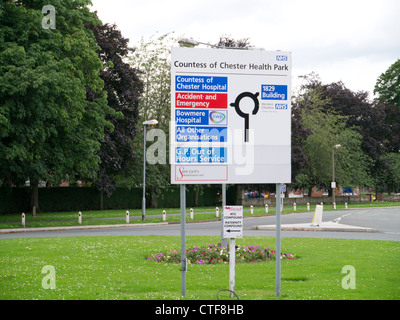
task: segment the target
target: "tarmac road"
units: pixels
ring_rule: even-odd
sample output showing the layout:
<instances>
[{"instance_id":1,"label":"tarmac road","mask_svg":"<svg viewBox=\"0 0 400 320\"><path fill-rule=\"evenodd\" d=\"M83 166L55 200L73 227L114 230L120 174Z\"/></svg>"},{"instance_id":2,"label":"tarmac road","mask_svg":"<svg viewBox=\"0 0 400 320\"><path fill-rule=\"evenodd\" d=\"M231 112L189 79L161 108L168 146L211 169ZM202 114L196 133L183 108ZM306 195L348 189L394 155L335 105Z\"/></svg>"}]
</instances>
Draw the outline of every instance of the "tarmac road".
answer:
<instances>
[{"instance_id":1,"label":"tarmac road","mask_svg":"<svg viewBox=\"0 0 400 320\"><path fill-rule=\"evenodd\" d=\"M337 223L338 226L353 226L369 228L374 228L377 232L351 232L344 229L341 231L282 231L280 236L285 237L335 238L346 239L359 239L400 241L400 207L386 207L382 208L352 209L324 212L322 221ZM102 236L125 235L162 235L169 236L171 235L180 236L180 224L155 225L149 226L144 225L136 226L130 226L124 225L119 227L114 226L98 228L87 228L47 231L4 233L0 233L0 239L15 238L52 237L81 236ZM244 219L244 236L266 236L275 237L275 230L256 230L256 227L262 225L274 225L276 216L254 217L248 217ZM221 221L191 223L187 218L186 231L186 236L196 235L215 236L221 236ZM288 224L309 224L312 220L313 212L307 213L295 213L282 215L281 220L282 227Z\"/></svg>"}]
</instances>

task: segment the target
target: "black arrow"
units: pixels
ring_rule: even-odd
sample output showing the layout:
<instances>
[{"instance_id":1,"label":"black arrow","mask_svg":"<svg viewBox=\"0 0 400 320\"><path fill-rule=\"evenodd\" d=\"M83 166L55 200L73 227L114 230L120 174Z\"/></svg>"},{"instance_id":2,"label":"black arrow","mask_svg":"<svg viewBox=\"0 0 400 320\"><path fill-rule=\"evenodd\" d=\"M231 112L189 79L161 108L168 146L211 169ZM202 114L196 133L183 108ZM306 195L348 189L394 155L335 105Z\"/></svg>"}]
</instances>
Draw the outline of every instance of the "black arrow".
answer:
<instances>
[{"instance_id":1,"label":"black arrow","mask_svg":"<svg viewBox=\"0 0 400 320\"><path fill-rule=\"evenodd\" d=\"M227 232L241 232L241 230L234 230L228 229Z\"/></svg>"},{"instance_id":2,"label":"black arrow","mask_svg":"<svg viewBox=\"0 0 400 320\"><path fill-rule=\"evenodd\" d=\"M257 114L257 113L259 109L259 103L258 98L259 92L258 92L254 94L250 92L241 92L243 93L239 94L235 100L235 102L230 104L230 106L234 107L237 114L245 120L244 133L244 142L248 142L249 138L249 132L248 134L249 128L249 114L245 113L241 110L239 106L241 99L248 97L252 99L254 103L254 108L252 112L253 115Z\"/></svg>"}]
</instances>

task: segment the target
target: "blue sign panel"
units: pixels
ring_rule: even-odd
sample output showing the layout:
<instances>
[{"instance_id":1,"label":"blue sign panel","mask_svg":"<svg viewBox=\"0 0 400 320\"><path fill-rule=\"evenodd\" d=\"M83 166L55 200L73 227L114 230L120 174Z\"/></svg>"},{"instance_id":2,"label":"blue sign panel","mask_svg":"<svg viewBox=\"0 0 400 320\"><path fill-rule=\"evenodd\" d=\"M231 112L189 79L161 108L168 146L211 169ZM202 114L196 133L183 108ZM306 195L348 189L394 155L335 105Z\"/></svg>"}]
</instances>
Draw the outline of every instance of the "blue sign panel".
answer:
<instances>
[{"instance_id":1,"label":"blue sign panel","mask_svg":"<svg viewBox=\"0 0 400 320\"><path fill-rule=\"evenodd\" d=\"M261 99L264 100L287 100L288 95L287 94L287 85L270 85L265 84L261 85Z\"/></svg>"},{"instance_id":2,"label":"blue sign panel","mask_svg":"<svg viewBox=\"0 0 400 320\"><path fill-rule=\"evenodd\" d=\"M179 163L227 163L227 147L176 147L175 152L176 162Z\"/></svg>"},{"instance_id":3,"label":"blue sign panel","mask_svg":"<svg viewBox=\"0 0 400 320\"><path fill-rule=\"evenodd\" d=\"M195 111L182 109L176 109L175 112L175 120L177 125L208 125L209 123L209 111L207 110Z\"/></svg>"},{"instance_id":4,"label":"blue sign panel","mask_svg":"<svg viewBox=\"0 0 400 320\"><path fill-rule=\"evenodd\" d=\"M195 110L179 109L175 109L175 117L176 125L198 125L227 126L227 110Z\"/></svg>"},{"instance_id":5,"label":"blue sign panel","mask_svg":"<svg viewBox=\"0 0 400 320\"><path fill-rule=\"evenodd\" d=\"M228 77L199 76L189 76L175 75L175 90L178 91L191 92L189 91L206 92L227 92L227 87Z\"/></svg>"},{"instance_id":6,"label":"blue sign panel","mask_svg":"<svg viewBox=\"0 0 400 320\"><path fill-rule=\"evenodd\" d=\"M176 141L179 142L227 142L227 127L204 127L176 126Z\"/></svg>"}]
</instances>

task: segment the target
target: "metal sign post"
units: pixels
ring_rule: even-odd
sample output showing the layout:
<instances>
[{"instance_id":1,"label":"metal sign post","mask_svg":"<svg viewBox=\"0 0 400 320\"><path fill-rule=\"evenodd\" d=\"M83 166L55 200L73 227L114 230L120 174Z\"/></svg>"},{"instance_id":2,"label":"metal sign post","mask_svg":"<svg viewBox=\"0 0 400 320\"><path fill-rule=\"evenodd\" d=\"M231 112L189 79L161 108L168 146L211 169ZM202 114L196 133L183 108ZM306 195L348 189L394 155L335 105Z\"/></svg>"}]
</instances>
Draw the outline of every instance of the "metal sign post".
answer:
<instances>
[{"instance_id":1,"label":"metal sign post","mask_svg":"<svg viewBox=\"0 0 400 320\"><path fill-rule=\"evenodd\" d=\"M229 255L229 283L230 297L232 297L234 296L233 292L235 291L235 248L236 247L235 242L235 238L231 238L230 240Z\"/></svg>"},{"instance_id":2,"label":"metal sign post","mask_svg":"<svg viewBox=\"0 0 400 320\"><path fill-rule=\"evenodd\" d=\"M280 298L281 290L281 258L280 260L281 252L281 208L280 204L281 200L281 184L277 182L276 187L276 296Z\"/></svg>"},{"instance_id":3,"label":"metal sign post","mask_svg":"<svg viewBox=\"0 0 400 320\"><path fill-rule=\"evenodd\" d=\"M224 214L223 214L225 206L226 206L226 184L222 184L222 212L223 210L221 217L221 247L226 248L227 248L227 240L224 236Z\"/></svg>"},{"instance_id":4,"label":"metal sign post","mask_svg":"<svg viewBox=\"0 0 400 320\"><path fill-rule=\"evenodd\" d=\"M187 267L186 264L186 195L185 184L181 184L180 187L180 197L181 219L181 295L182 297L186 297L186 271Z\"/></svg>"}]
</instances>

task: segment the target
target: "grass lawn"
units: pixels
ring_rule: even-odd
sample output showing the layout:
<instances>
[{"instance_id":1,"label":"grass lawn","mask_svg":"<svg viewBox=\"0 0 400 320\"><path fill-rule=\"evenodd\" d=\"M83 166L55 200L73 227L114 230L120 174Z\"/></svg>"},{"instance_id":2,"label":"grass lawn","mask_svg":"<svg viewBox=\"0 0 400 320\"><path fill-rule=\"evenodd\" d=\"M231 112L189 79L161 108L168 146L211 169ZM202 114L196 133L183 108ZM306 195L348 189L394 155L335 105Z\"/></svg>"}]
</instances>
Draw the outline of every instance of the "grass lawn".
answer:
<instances>
[{"instance_id":1,"label":"grass lawn","mask_svg":"<svg viewBox=\"0 0 400 320\"><path fill-rule=\"evenodd\" d=\"M38 213L36 217L32 217L31 213L26 213L26 227L33 227L78 226L78 212L47 212L45 213ZM82 225L100 225L125 224L125 218L126 210L94 210L92 211L86 211L82 212ZM163 221L161 216L163 209L154 209L150 208L146 210L146 221L142 222L141 217L141 209L128 209L130 213L130 223L154 223ZM0 216L0 229L15 228L22 228L21 219L21 214L6 214ZM194 209L194 220L203 220L216 219L216 207L198 207ZM365 203L359 203L349 204L348 209L391 206L400 206L399 202L369 202ZM167 222L176 222L180 221L180 215L174 216L170 214L180 214L180 208L166 208L167 218ZM267 215L265 211L265 207L254 207L253 212L254 215ZM285 205L283 209L283 213L287 213L294 212L294 207ZM296 212L307 212L307 206L296 206ZM244 207L244 216L250 216L251 214L249 207ZM268 215L275 214L275 207L269 206ZM345 210L345 204L338 204L336 210ZM333 210L331 205L325 204L324 211ZM310 205L310 212L315 211L315 205ZM190 208L187 208L187 221L190 221L189 212ZM220 208L219 217L222 213L222 208Z\"/></svg>"},{"instance_id":2,"label":"grass lawn","mask_svg":"<svg viewBox=\"0 0 400 320\"><path fill-rule=\"evenodd\" d=\"M108 299L180 299L180 264L162 264L147 260L148 256L163 251L180 249L180 237L172 236L110 236L98 237L87 237L39 238L23 239L0 239L0 300L29 299L81 300ZM296 254L299 259L282 261L282 295L280 299L373 299L400 299L400 242L390 241L291 238L282 238L282 252ZM241 300L250 299L275 299L275 261L236 265L236 292ZM228 289L229 269L228 263L214 265L189 265L187 275L187 299L215 299L219 289ZM275 248L275 238L267 237L246 237L236 241L240 245L257 245ZM345 265L354 266L356 273L356 289L342 289L342 279L347 275L340 272ZM42 273L42 268L48 265L54 266L56 277L56 289L46 289L42 288L42 279L47 275ZM219 243L220 237L206 237L188 236L187 247Z\"/></svg>"}]
</instances>

